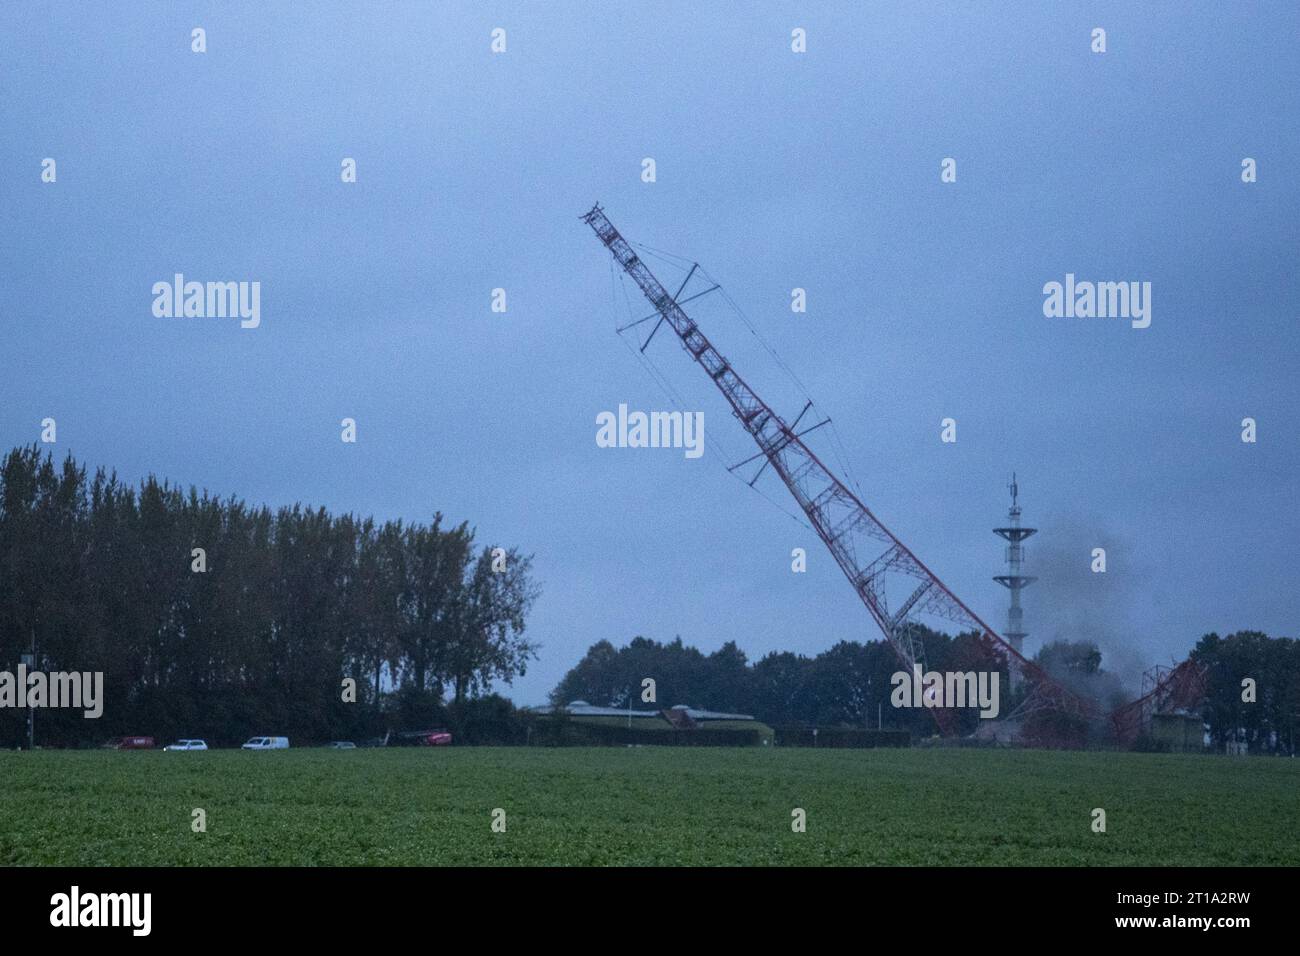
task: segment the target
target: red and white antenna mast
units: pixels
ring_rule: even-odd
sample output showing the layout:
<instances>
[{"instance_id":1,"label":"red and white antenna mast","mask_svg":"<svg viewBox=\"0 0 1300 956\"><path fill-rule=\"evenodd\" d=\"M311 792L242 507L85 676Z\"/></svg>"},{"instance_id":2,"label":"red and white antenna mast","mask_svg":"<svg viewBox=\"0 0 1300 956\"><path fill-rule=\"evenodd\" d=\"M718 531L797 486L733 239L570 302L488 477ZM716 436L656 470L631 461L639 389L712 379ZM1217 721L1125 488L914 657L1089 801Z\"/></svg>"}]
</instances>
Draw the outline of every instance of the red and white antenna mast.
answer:
<instances>
[{"instance_id":1,"label":"red and white antenna mast","mask_svg":"<svg viewBox=\"0 0 1300 956\"><path fill-rule=\"evenodd\" d=\"M972 631L1013 668L1033 682L1032 692L1017 711L1021 715L1045 707L1091 716L1091 706L1061 686L984 623L941 582L805 445L799 435L752 390L653 274L597 204L582 217L651 304L663 324L668 324L692 358L702 367L730 405L734 415L757 444L760 453L790 491L909 673L915 664L924 665L924 649L911 624L918 615L927 614L947 619L966 631ZM952 730L953 712L937 708L932 710L943 732Z\"/></svg>"}]
</instances>

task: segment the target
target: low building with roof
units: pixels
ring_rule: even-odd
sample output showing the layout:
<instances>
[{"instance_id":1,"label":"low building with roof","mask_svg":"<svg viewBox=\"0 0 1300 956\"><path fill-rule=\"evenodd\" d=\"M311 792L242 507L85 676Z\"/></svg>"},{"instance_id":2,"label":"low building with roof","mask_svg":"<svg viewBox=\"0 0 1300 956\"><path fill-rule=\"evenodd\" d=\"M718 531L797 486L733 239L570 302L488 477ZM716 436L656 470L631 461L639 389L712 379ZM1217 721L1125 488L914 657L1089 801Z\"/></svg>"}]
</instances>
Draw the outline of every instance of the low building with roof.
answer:
<instances>
[{"instance_id":1,"label":"low building with roof","mask_svg":"<svg viewBox=\"0 0 1300 956\"><path fill-rule=\"evenodd\" d=\"M771 742L774 731L751 715L710 710L679 704L657 710L600 706L581 700L575 700L563 705L542 705L524 709L541 717L565 718L577 724L601 727L620 727L632 732L641 731L746 731L745 736L753 735L757 742L767 745Z\"/></svg>"}]
</instances>

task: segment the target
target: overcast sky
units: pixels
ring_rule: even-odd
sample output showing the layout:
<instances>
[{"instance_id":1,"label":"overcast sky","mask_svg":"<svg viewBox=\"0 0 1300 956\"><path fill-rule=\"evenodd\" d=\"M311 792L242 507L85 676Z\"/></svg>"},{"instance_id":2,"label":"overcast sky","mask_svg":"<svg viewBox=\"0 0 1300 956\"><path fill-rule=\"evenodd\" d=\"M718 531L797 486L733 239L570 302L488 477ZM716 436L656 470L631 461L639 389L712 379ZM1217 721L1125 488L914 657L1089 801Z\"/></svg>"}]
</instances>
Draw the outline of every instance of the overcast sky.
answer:
<instances>
[{"instance_id":1,"label":"overcast sky","mask_svg":"<svg viewBox=\"0 0 1300 956\"><path fill-rule=\"evenodd\" d=\"M1029 525L1028 650L1053 637L1097 639L1122 670L1183 658L1201 633L1253 628L1294 636L1300 609L1298 241L1299 7L1263 3L1247 21L1233 5L877 4L799 5L647 4L118 4L0 8L0 344L0 446L33 442L46 416L58 419L57 450L135 481L149 474L274 506L300 501L380 518L470 520L481 540L532 551L543 593L528 627L542 655L509 692L520 703L538 703L594 640L676 636L707 650L733 639L754 659L776 648L815 654L840 640L878 638L868 614L770 473L752 492L725 469L754 451L701 372L664 331L646 353L719 444L694 461L678 450L598 449L594 417L603 410L673 407L613 329L629 317L603 248L578 217L598 199L627 238L703 263L832 419L868 507L995 628L1003 623L1007 593L998 586L1009 472L1016 469ZM261 327L242 330L236 320L155 318L151 287L179 272L191 279L261 282ZM1151 282L1151 327L1116 319L1045 318L1042 287L1073 272L1079 280ZM803 405L799 389L728 310L702 299L696 319L757 391L792 418ZM808 573L790 573L791 548L808 548ZM1092 548L1108 548L1107 574L1089 572ZM358 444L340 442L341 418L357 419ZM792 288L807 289L808 312L790 312ZM957 443L940 442L942 418L957 419ZM507 313L489 311L493 288L507 289ZM342 158L357 160L357 183L340 182ZM1257 419L1258 442L1242 443L1242 418ZM957 182L939 182L944 157L957 160ZM793 28L807 29L807 53L791 52ZM57 183L41 183L43 158L57 160ZM191 52L192 28L206 29L207 53ZM1257 160L1258 182L1241 182L1244 157ZM506 29L506 53L489 50L494 27ZM1106 53L1090 52L1096 26L1106 28ZM655 159L657 182L641 182L643 158Z\"/></svg>"}]
</instances>

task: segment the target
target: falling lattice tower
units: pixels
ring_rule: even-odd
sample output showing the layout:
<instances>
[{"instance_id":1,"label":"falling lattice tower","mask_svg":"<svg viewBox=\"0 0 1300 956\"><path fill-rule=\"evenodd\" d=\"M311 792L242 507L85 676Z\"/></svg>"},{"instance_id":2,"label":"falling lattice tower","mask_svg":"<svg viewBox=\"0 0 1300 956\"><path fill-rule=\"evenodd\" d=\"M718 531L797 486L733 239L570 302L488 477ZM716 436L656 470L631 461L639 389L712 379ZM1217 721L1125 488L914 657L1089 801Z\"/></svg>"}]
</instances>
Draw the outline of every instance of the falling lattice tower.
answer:
<instances>
[{"instance_id":1,"label":"falling lattice tower","mask_svg":"<svg viewBox=\"0 0 1300 956\"><path fill-rule=\"evenodd\" d=\"M656 311L646 319L657 319L654 332L667 323L690 358L704 370L731 407L733 415L758 446L758 454L787 487L908 672L918 665L924 668L925 650L921 630L913 626L920 614L942 618L975 635L993 653L1033 685L1012 717L1044 709L1090 717L1096 708L1057 682L989 627L923 564L801 440L810 428L800 432L766 404L716 348L681 306L695 296L682 297L696 270L695 266L676 294L668 292L597 204L582 217ZM953 732L955 712L936 706L931 711L943 733Z\"/></svg>"}]
</instances>

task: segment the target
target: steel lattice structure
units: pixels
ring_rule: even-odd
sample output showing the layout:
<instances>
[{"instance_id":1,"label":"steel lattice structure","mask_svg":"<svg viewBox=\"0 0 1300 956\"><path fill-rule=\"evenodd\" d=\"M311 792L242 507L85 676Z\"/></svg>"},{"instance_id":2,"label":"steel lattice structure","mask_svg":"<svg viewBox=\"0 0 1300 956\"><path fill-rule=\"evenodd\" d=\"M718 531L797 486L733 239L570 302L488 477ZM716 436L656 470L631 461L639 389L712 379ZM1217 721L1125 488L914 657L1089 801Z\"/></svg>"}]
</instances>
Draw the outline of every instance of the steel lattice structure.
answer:
<instances>
[{"instance_id":1,"label":"steel lattice structure","mask_svg":"<svg viewBox=\"0 0 1300 956\"><path fill-rule=\"evenodd\" d=\"M703 368L726 399L735 415L801 508L909 673L917 663L924 669L924 649L911 626L918 615L929 614L954 622L960 629L975 632L988 647L1033 683L1029 695L1012 716L1024 716L1044 708L1084 717L1096 716L1092 704L1068 691L991 629L932 573L801 440L800 435L752 390L650 270L597 204L583 217L626 274L631 277L659 316L659 324L668 323L689 355ZM953 712L936 707L931 710L944 733L952 729Z\"/></svg>"},{"instance_id":2,"label":"steel lattice structure","mask_svg":"<svg viewBox=\"0 0 1300 956\"><path fill-rule=\"evenodd\" d=\"M1147 731L1154 714L1180 712L1193 713L1198 710L1206 694L1208 671L1205 666L1189 658L1173 667L1159 665L1144 672L1141 697L1115 710L1110 717L1117 740L1123 743L1131 743L1138 735Z\"/></svg>"},{"instance_id":3,"label":"steel lattice structure","mask_svg":"<svg viewBox=\"0 0 1300 956\"><path fill-rule=\"evenodd\" d=\"M1012 502L1008 514L1009 526L992 529L994 533L1008 541L1006 556L1009 573L995 576L993 580L1007 588L1010 593L1007 623L1003 636L1016 651L1022 652L1027 633L1024 629L1022 609L1020 605L1020 593L1023 588L1034 582L1036 578L1022 573L1024 554L1023 542L1038 530L1020 525L1022 510L1018 504L1018 485L1014 472L1009 486ZM1014 667L1009 675L1013 689L1017 684L1019 676Z\"/></svg>"}]
</instances>

